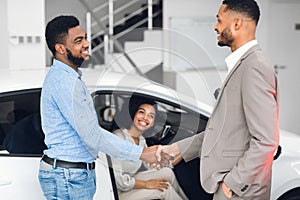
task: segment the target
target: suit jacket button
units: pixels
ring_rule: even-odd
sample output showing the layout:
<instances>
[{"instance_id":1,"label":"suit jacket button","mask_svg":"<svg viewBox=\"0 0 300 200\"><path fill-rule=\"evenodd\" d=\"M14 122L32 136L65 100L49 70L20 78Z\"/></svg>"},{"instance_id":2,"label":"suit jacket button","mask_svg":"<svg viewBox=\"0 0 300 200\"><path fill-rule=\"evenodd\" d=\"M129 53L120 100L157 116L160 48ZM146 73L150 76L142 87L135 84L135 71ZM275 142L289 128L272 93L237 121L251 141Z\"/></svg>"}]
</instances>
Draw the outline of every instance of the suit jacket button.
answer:
<instances>
[{"instance_id":1,"label":"suit jacket button","mask_svg":"<svg viewBox=\"0 0 300 200\"><path fill-rule=\"evenodd\" d=\"M246 185L241 189L242 192L246 191L246 189L250 186Z\"/></svg>"}]
</instances>

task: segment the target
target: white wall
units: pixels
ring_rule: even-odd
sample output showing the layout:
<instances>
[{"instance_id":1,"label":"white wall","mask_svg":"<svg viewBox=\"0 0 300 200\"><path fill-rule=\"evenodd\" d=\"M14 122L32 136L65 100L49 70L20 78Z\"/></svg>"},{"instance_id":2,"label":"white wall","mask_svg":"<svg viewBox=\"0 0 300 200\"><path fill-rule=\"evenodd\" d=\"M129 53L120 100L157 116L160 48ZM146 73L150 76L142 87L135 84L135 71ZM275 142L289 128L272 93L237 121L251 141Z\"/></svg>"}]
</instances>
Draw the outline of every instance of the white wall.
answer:
<instances>
[{"instance_id":1,"label":"white wall","mask_svg":"<svg viewBox=\"0 0 300 200\"><path fill-rule=\"evenodd\" d=\"M5 27L8 27L7 22L7 1L0 0L0 27L2 27L0 33L0 42L1 46L0 48L1 62L0 68L7 68L9 67L8 50L8 29Z\"/></svg>"},{"instance_id":2,"label":"white wall","mask_svg":"<svg viewBox=\"0 0 300 200\"><path fill-rule=\"evenodd\" d=\"M6 0L7 8L7 26L4 26L4 31L8 31L8 38L5 39L8 41L8 48L5 50L8 51L8 62L10 68L40 68L45 67L45 53L44 30L44 1L38 0L29 0L25 1L21 0Z\"/></svg>"},{"instance_id":3,"label":"white wall","mask_svg":"<svg viewBox=\"0 0 300 200\"><path fill-rule=\"evenodd\" d=\"M204 0L189 0L184 3L179 0L163 0L163 23L165 31L164 37L165 37L164 44L164 48L168 50L175 51L191 61L198 67L210 67L209 64L218 67L226 67L224 60L230 52L228 47L220 48L217 44L217 35L214 30L216 19L216 13L217 15L222 0L210 0L209 2ZM268 42L269 16L270 10L269 8L270 0L258 0L262 15L257 32L257 38L262 48L266 50L268 49ZM166 53L164 62L165 68L170 68L174 65L173 61L173 57ZM193 58L191 49L196 47L189 48L189 46L198 46L197 50L198 55ZM202 56L203 51L206 53L209 61ZM175 44L178 40L182 40L182 44ZM183 25L186 20L187 26ZM195 33L191 33L194 29ZM182 50L178 52L179 48Z\"/></svg>"},{"instance_id":4,"label":"white wall","mask_svg":"<svg viewBox=\"0 0 300 200\"><path fill-rule=\"evenodd\" d=\"M280 69L278 72L281 100L280 113L280 127L300 134L300 109L298 105L300 101L300 81L299 77L300 73L300 58L299 54L300 50L300 31L295 31L295 23L300 23L300 0L257 0L261 11L261 16L257 31L257 39L261 47L270 57L275 65L287 67L284 69ZM215 18L222 0L212 0L208 1L202 0L188 0L183 3L181 0L163 0L163 22L165 31L164 38L164 49L172 51L172 40L170 32L174 31L170 22L172 18L180 18L203 19L205 20ZM193 76L189 72L185 72L177 78L176 87L183 92L199 90L198 88L202 83L196 84L197 81L204 81L208 82L208 78L203 79L203 75ZM164 55L164 65L165 69L173 70L171 57L169 52ZM214 59L224 59L227 52L218 52L224 50L217 50L210 56ZM194 57L201 57L202 52L198 50L187 54L194 54ZM205 35L206 38L211 41L211 35ZM213 70L218 73L218 64ZM193 56L185 56L188 58L194 59ZM210 33L216 38L214 31ZM200 98L199 94L191 94ZM189 90L188 87L196 87ZM219 79L217 75L214 79ZM202 100L207 101L207 97ZM196 73L203 74L201 71ZM193 61L192 59L192 63L199 63ZM214 63L220 63L219 60ZM207 88L203 88L205 89L207 94ZM213 88L209 89L213 92ZM216 80L211 81L216 83ZM200 38L201 33L198 34ZM180 44L176 44L178 45L180 49ZM196 39L194 40L201 41Z\"/></svg>"},{"instance_id":5,"label":"white wall","mask_svg":"<svg viewBox=\"0 0 300 200\"><path fill-rule=\"evenodd\" d=\"M286 129L300 134L300 110L299 106L300 98L300 58L300 30L295 30L295 24L300 22L300 1L293 1L280 1L272 3L270 18L270 28L269 35L270 39L269 44L270 54L275 65L286 67L283 69L279 69L278 74L280 89L281 102L280 111L280 126ZM281 2L287 2L285 3L279 3Z\"/></svg>"},{"instance_id":6,"label":"white wall","mask_svg":"<svg viewBox=\"0 0 300 200\"><path fill-rule=\"evenodd\" d=\"M299 56L300 32L294 30L295 23L300 23L300 0L258 0L261 10L261 18L258 26L257 37L260 45L271 58L274 64L281 66L286 66L286 69L281 69L278 74L281 96L280 119L280 126L291 131L300 133L300 125L299 121L300 117L298 102L300 102L300 95L299 90L300 80L298 77L300 74L300 58ZM33 60L37 63L42 63L44 58L44 49L33 45L29 48L25 45L13 45L11 40L7 37L14 35L44 35L45 22L47 22L55 16L63 14L74 14L79 18L84 28L85 26L85 10L82 6L79 1L69 0L45 0L45 8L42 0L30 0L26 1L18 0L0 0L0 25L5 28L0 31L0 41L2 46L0 52L2 56L1 67L11 66L20 67L22 63L23 67L34 66ZM164 47L163 48L166 52L170 50L170 19L175 18L192 18L214 20L222 0L186 0L184 3L180 0L163 0ZM170 63L168 52L164 57L164 68L168 70L172 67ZM226 48L220 48L219 52L215 52L211 57L223 57ZM216 37L216 33L212 30L208 37ZM47 60L47 66L51 62ZM200 53L195 51L194 55ZM192 39L187 37L190 41Z\"/></svg>"},{"instance_id":7,"label":"white wall","mask_svg":"<svg viewBox=\"0 0 300 200\"><path fill-rule=\"evenodd\" d=\"M163 16L164 38L164 48L166 51L164 57L164 68L174 70L174 64L172 61L186 60L192 63L190 65L198 65L199 63L196 59L192 58L190 53L185 51L189 45L193 45L196 48L202 50L202 46L193 41L192 36L187 32L189 31L184 32L185 29L178 29L174 30L173 27L177 25L172 25L172 21L176 20L195 19L203 19L208 21L213 20L218 10L219 4L218 0L203 1L205 0L188 0L183 3L181 0L163 0ZM182 45L174 42L179 40L183 40ZM213 28L211 30L212 35L214 33ZM176 67L180 70L183 69L180 67ZM201 33L199 33L199 38L201 38ZM176 54L177 59L173 56ZM197 41L199 39L193 38ZM176 44L180 47L175 46ZM185 45L187 46L185 49Z\"/></svg>"}]
</instances>

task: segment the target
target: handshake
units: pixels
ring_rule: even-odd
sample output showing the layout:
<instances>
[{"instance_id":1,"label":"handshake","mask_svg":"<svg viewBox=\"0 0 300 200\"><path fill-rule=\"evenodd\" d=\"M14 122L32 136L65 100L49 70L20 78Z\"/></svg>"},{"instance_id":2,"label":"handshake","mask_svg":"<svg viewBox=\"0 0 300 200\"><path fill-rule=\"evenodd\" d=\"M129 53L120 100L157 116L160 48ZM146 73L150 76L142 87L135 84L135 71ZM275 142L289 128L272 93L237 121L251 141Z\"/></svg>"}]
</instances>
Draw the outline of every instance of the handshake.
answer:
<instances>
[{"instance_id":1,"label":"handshake","mask_svg":"<svg viewBox=\"0 0 300 200\"><path fill-rule=\"evenodd\" d=\"M178 143L174 143L170 145L161 146L163 145L157 145L145 148L144 149L140 158L142 160L148 163L153 168L159 169L170 165L179 155L181 158L181 153L178 145L176 144Z\"/></svg>"}]
</instances>

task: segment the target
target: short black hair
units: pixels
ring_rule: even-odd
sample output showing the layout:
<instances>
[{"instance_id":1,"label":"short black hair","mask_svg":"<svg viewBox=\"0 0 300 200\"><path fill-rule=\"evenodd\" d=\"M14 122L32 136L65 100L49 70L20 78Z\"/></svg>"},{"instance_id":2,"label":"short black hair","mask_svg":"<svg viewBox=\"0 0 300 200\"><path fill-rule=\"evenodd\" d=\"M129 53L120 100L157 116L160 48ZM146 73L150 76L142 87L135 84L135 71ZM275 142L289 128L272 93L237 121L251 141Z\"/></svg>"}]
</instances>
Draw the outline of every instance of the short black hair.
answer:
<instances>
[{"instance_id":1,"label":"short black hair","mask_svg":"<svg viewBox=\"0 0 300 200\"><path fill-rule=\"evenodd\" d=\"M66 37L68 34L69 29L79 26L79 21L76 17L72 16L62 16L64 15L56 17L49 22L48 23L46 27L45 35L47 46L52 53L54 57L56 52L55 48L55 44L59 43L61 44L65 44L66 38Z\"/></svg>"},{"instance_id":2,"label":"short black hair","mask_svg":"<svg viewBox=\"0 0 300 200\"><path fill-rule=\"evenodd\" d=\"M258 5L256 1L254 0L224 0L222 4L223 4L227 6L226 9L229 10L243 14L248 17L254 20L257 26L259 20L260 14L260 10Z\"/></svg>"}]
</instances>

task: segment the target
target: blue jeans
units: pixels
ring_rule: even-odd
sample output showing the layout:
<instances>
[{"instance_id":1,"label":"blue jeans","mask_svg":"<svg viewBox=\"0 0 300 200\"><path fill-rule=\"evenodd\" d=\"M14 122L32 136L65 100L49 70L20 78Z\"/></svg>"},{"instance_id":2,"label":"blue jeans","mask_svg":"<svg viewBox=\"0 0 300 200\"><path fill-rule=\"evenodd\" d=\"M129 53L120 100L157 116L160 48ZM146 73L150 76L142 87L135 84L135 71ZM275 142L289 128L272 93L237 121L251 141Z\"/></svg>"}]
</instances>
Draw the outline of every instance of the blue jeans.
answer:
<instances>
[{"instance_id":1,"label":"blue jeans","mask_svg":"<svg viewBox=\"0 0 300 200\"><path fill-rule=\"evenodd\" d=\"M92 200L96 190L96 181L95 170L79 169L72 168L68 169L66 168L54 167L48 164L43 161L40 162L39 178L40 184L44 194L47 200Z\"/></svg>"}]
</instances>

